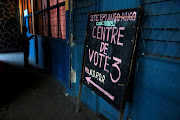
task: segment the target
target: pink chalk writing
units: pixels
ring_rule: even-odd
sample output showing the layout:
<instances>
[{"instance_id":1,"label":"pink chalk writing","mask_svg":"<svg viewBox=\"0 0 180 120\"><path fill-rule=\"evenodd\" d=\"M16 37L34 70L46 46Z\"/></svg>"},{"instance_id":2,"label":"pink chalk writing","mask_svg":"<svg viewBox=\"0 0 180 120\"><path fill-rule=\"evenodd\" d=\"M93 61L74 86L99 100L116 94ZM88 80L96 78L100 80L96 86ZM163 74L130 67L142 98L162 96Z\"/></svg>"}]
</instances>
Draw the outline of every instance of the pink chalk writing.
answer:
<instances>
[{"instance_id":1,"label":"pink chalk writing","mask_svg":"<svg viewBox=\"0 0 180 120\"><path fill-rule=\"evenodd\" d=\"M85 72L89 74L89 68L85 66Z\"/></svg>"},{"instance_id":2,"label":"pink chalk writing","mask_svg":"<svg viewBox=\"0 0 180 120\"><path fill-rule=\"evenodd\" d=\"M123 46L123 43L119 42L120 38L120 37L124 37L124 35L120 34L121 29L122 30L125 30L125 27L119 27L119 31L117 41L117 45Z\"/></svg>"},{"instance_id":3,"label":"pink chalk writing","mask_svg":"<svg viewBox=\"0 0 180 120\"><path fill-rule=\"evenodd\" d=\"M109 70L106 69L106 66L109 66L108 62L108 58L110 61L111 57L107 56L105 56L105 57L104 70L105 71L108 73L109 73Z\"/></svg>"},{"instance_id":4,"label":"pink chalk writing","mask_svg":"<svg viewBox=\"0 0 180 120\"><path fill-rule=\"evenodd\" d=\"M107 96L113 101L114 101L114 98L116 98L102 88L96 84L91 80L91 77L85 77L89 85L89 83L90 83L102 92Z\"/></svg>"},{"instance_id":5,"label":"pink chalk writing","mask_svg":"<svg viewBox=\"0 0 180 120\"><path fill-rule=\"evenodd\" d=\"M107 55L106 50L108 50L107 46L109 46L109 44L107 43L102 42L101 41L100 52L102 52L106 55Z\"/></svg>"},{"instance_id":6,"label":"pink chalk writing","mask_svg":"<svg viewBox=\"0 0 180 120\"><path fill-rule=\"evenodd\" d=\"M94 36L94 29L97 27L95 26L93 27L92 36L94 38L96 38L96 36Z\"/></svg>"},{"instance_id":7,"label":"pink chalk writing","mask_svg":"<svg viewBox=\"0 0 180 120\"><path fill-rule=\"evenodd\" d=\"M91 22L96 21L96 22L103 21L118 21L122 22L129 21L135 21L137 17L137 15L136 11L130 11L132 12L128 12L116 13L112 13L106 14L108 13L104 14L96 14L90 15L90 20Z\"/></svg>"},{"instance_id":8,"label":"pink chalk writing","mask_svg":"<svg viewBox=\"0 0 180 120\"><path fill-rule=\"evenodd\" d=\"M90 48L89 51L89 59L91 63L93 56L94 53L94 49L91 54L90 52Z\"/></svg>"},{"instance_id":9,"label":"pink chalk writing","mask_svg":"<svg viewBox=\"0 0 180 120\"><path fill-rule=\"evenodd\" d=\"M89 60L91 63L93 59L94 66L97 66L99 64L100 69L101 68L102 60L102 58L106 58L104 60L104 71L108 72L109 74L109 70L107 70L107 66L109 66L108 61L109 59L110 61L111 57L103 55L102 53L98 53L97 51L92 50L92 53L89 47ZM100 55L100 59L99 61L99 57Z\"/></svg>"},{"instance_id":10,"label":"pink chalk writing","mask_svg":"<svg viewBox=\"0 0 180 120\"><path fill-rule=\"evenodd\" d=\"M114 44L116 44L115 37L116 36L118 32L118 28L117 27L113 27L112 31L111 44L114 40ZM116 28L116 33L115 31ZM120 32L119 31L119 33L120 33Z\"/></svg>"},{"instance_id":11,"label":"pink chalk writing","mask_svg":"<svg viewBox=\"0 0 180 120\"><path fill-rule=\"evenodd\" d=\"M111 81L114 83L118 82L121 76L121 74L120 65L122 61L121 59L114 56L112 56L112 58L108 56L107 51L108 51L109 43L120 46L122 46L125 44L122 42L122 38L124 38L123 32L125 29L125 27L112 27L107 26L107 27L98 24L98 26L95 25L92 30L92 37L97 40L101 40L100 49L99 47L99 52L94 50L91 50L89 47L89 61L92 62L93 62L94 66L99 66L99 68L103 67L103 70L108 73L109 73ZM106 14L95 14L90 16L90 21L111 21L115 20L119 21L119 19L124 19L125 22L127 20L127 21L132 19L132 21L136 19L135 17L128 17L129 19L125 19L126 18L121 16L136 16L136 12L125 12L120 15L120 13ZM114 78L113 73L110 73L109 71L109 67L115 67L113 68L117 69L118 77L116 78ZM109 65L109 62L107 62L111 60L112 62L112 60L116 61L111 65ZM85 69L86 72L89 72L88 69ZM94 74L91 75L95 76ZM103 65L105 66L102 66Z\"/></svg>"},{"instance_id":12,"label":"pink chalk writing","mask_svg":"<svg viewBox=\"0 0 180 120\"><path fill-rule=\"evenodd\" d=\"M110 40L109 39L109 33L112 28L113 27L106 27L107 31L108 29L107 35L107 37L106 41Z\"/></svg>"},{"instance_id":13,"label":"pink chalk writing","mask_svg":"<svg viewBox=\"0 0 180 120\"><path fill-rule=\"evenodd\" d=\"M111 81L114 83L118 82L119 78L120 80L121 75L121 71L118 65L119 64L123 61L122 60L118 58L113 56L113 60L117 61L113 64L112 63L112 67L115 67L118 71L118 77L114 80L111 73L110 74Z\"/></svg>"},{"instance_id":14,"label":"pink chalk writing","mask_svg":"<svg viewBox=\"0 0 180 120\"><path fill-rule=\"evenodd\" d=\"M100 59L99 68L101 68L102 58L106 56L105 55L101 53L99 53Z\"/></svg>"},{"instance_id":15,"label":"pink chalk writing","mask_svg":"<svg viewBox=\"0 0 180 120\"><path fill-rule=\"evenodd\" d=\"M99 36L100 32L101 33L100 30L101 26L98 26L97 29L97 39L101 39ZM101 36L102 36L103 35L101 35Z\"/></svg>"},{"instance_id":16,"label":"pink chalk writing","mask_svg":"<svg viewBox=\"0 0 180 120\"><path fill-rule=\"evenodd\" d=\"M99 16L101 15L97 14L93 14L95 15L90 15L90 21L99 21Z\"/></svg>"},{"instance_id":17,"label":"pink chalk writing","mask_svg":"<svg viewBox=\"0 0 180 120\"><path fill-rule=\"evenodd\" d=\"M110 59L111 61L111 57L108 56L93 50L91 51L89 47L89 61L94 63L94 66L97 66L99 63L99 68L103 67L102 66L102 62L103 60L104 64L103 70L108 73L109 73L109 71L108 67L110 66L108 62ZM121 71L119 65L122 61L121 59L114 56L112 57L115 62L115 63L112 64L112 67L116 68L118 73L118 76L115 80L113 77L112 73L110 73L110 77L112 82L114 83L118 82L121 76ZM85 71L87 70L86 68ZM102 50L101 51L102 53Z\"/></svg>"},{"instance_id":18,"label":"pink chalk writing","mask_svg":"<svg viewBox=\"0 0 180 120\"><path fill-rule=\"evenodd\" d=\"M95 78L100 82L104 84L105 82L105 75L103 75L103 74L92 69L90 69L86 67L85 68L85 72L91 77Z\"/></svg>"},{"instance_id":19,"label":"pink chalk writing","mask_svg":"<svg viewBox=\"0 0 180 120\"><path fill-rule=\"evenodd\" d=\"M95 26L94 25L92 32L92 37L98 39L96 40L100 40L105 41L106 38L106 41L109 41L110 38L110 43L113 44L114 44L118 45L123 46L123 44L124 43L120 42L120 38L123 38L124 36L125 35L121 34L122 33L120 32L125 30L125 27L118 27L120 28L114 27L109 27L97 26L99 27ZM111 35L111 39L110 36L110 31L112 31ZM95 33L95 31L97 31L96 34L97 32L96 36L94 33Z\"/></svg>"},{"instance_id":20,"label":"pink chalk writing","mask_svg":"<svg viewBox=\"0 0 180 120\"><path fill-rule=\"evenodd\" d=\"M94 65L97 66L99 57L99 55L97 51L95 51L94 56Z\"/></svg>"},{"instance_id":21,"label":"pink chalk writing","mask_svg":"<svg viewBox=\"0 0 180 120\"><path fill-rule=\"evenodd\" d=\"M101 39L99 39L104 41L105 39L106 28L105 27L103 28L102 26L101 31Z\"/></svg>"}]
</instances>

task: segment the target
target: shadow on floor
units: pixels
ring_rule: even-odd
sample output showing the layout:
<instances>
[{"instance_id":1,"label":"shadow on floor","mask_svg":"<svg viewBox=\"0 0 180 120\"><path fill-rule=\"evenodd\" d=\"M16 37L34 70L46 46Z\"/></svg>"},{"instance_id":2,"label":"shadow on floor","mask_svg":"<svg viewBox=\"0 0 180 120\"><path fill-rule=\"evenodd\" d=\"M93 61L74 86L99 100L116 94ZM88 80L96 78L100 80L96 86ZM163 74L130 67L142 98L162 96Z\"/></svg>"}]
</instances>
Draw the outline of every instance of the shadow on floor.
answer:
<instances>
[{"instance_id":1,"label":"shadow on floor","mask_svg":"<svg viewBox=\"0 0 180 120\"><path fill-rule=\"evenodd\" d=\"M45 72L41 69L35 67L31 65L26 69L20 65L13 65L8 62L4 61L0 63L0 100L0 120L101 120L101 118L96 115L91 111L84 105L81 106L81 112L77 113L75 111L76 106L72 101L72 99L76 101L76 98L67 95L65 88L50 75ZM18 62L23 64L23 61Z\"/></svg>"},{"instance_id":2,"label":"shadow on floor","mask_svg":"<svg viewBox=\"0 0 180 120\"><path fill-rule=\"evenodd\" d=\"M3 63L3 70L4 71L0 72L0 89L1 101L0 99L1 106L5 104L7 104L15 99L16 99L17 95L22 93L22 92L31 90L33 88L37 88L41 86L43 84L48 84L45 82L49 82L44 78L44 79L42 78L46 76L41 76L37 73L39 72L43 72L43 70L34 67L30 65L31 66L27 66L29 67L25 69L21 67L15 66L13 66L7 63Z\"/></svg>"}]
</instances>

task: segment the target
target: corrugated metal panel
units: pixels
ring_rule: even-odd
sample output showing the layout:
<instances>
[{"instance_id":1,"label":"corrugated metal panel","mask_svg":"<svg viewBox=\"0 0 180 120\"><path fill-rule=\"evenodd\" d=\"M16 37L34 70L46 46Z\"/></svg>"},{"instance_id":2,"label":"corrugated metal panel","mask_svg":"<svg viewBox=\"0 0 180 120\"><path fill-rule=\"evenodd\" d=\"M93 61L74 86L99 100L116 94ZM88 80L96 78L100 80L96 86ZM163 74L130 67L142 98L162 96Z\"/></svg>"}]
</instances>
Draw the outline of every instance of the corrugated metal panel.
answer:
<instances>
[{"instance_id":1,"label":"corrugated metal panel","mask_svg":"<svg viewBox=\"0 0 180 120\"><path fill-rule=\"evenodd\" d=\"M114 1L110 0L97 0L97 10L99 11L103 11L118 10L123 9L134 8L140 6L141 4L140 0L112 0ZM119 111L118 111L110 105L104 100L98 96L97 99L97 112L98 112L110 120L117 120L119 116ZM127 119L131 113L131 108L129 108L130 104L128 102L126 105L124 117L124 120L128 120Z\"/></svg>"},{"instance_id":2,"label":"corrugated metal panel","mask_svg":"<svg viewBox=\"0 0 180 120\"><path fill-rule=\"evenodd\" d=\"M161 61L157 59L151 59L148 57L138 57L137 62L136 73L136 77L134 83L133 96L132 100L131 105L129 108L131 112L130 116L132 120L179 120L180 118L180 114L179 116L180 110L180 89L179 85L180 83L179 79L180 75L176 73L180 71L180 64L171 62Z\"/></svg>"},{"instance_id":3,"label":"corrugated metal panel","mask_svg":"<svg viewBox=\"0 0 180 120\"><path fill-rule=\"evenodd\" d=\"M97 5L98 3L97 8L98 11L103 11L116 10L129 8L133 8L141 5L139 4L141 3L140 0L97 0Z\"/></svg>"},{"instance_id":4,"label":"corrugated metal panel","mask_svg":"<svg viewBox=\"0 0 180 120\"><path fill-rule=\"evenodd\" d=\"M78 96L78 92L80 80L81 74L82 64L83 58L85 37L86 31L87 26L88 12L92 12L96 11L96 9L95 5L96 1L94 0L74 0L73 8L74 14L74 18L73 16L74 22L74 37L75 39L73 41L75 44L74 48L73 48L75 51L72 56L76 57L74 58L76 59L72 58L75 60L75 64L76 65L72 65L73 67L75 66L76 76L76 84L75 91L76 96ZM95 95L90 89L85 86L83 86L82 93L82 102L84 102L91 110L96 111L96 93Z\"/></svg>"},{"instance_id":5,"label":"corrugated metal panel","mask_svg":"<svg viewBox=\"0 0 180 120\"><path fill-rule=\"evenodd\" d=\"M155 119L160 120L164 119L169 120L175 119L176 120L180 119L180 90L178 86L180 83L179 78L179 74L177 74L180 70L180 66L179 62L180 58L180 24L179 26L180 20L180 0L145 0L143 4L142 3L144 10L144 14L142 20L141 30L141 34L140 38L138 42L138 51L139 55L137 59L136 74L134 89L134 93L133 100L131 104L131 113L130 115L132 119L137 120L144 120L142 119L151 120Z\"/></svg>"},{"instance_id":6,"label":"corrugated metal panel","mask_svg":"<svg viewBox=\"0 0 180 120\"><path fill-rule=\"evenodd\" d=\"M179 74L176 73L180 71L179 57L180 59L180 23L180 6L180 0L112 0L96 0L96 4L97 11L105 11L132 8L142 5L144 10L144 13L141 26L141 34L138 41L138 52L139 54L137 58L134 84L132 88L132 92L127 101L125 111L124 120L125 120L129 117L133 120L176 120L180 119L179 112L180 114L180 90L178 86L180 83L179 78L180 78ZM83 7L83 5L87 6L89 0L88 1L82 0L76 0L76 4L74 5L81 6L73 11L77 12L74 17L75 30L74 35L75 35L76 49L75 47L76 55L76 65L77 79L76 88L78 88L80 77L82 62L83 51L84 45L87 16L87 12L84 12L86 7ZM86 87L83 87L83 100L88 106L95 111L102 114L106 117L111 120L117 120L118 118L119 112L101 98L97 96L90 90ZM92 105L96 105L96 107L92 108Z\"/></svg>"},{"instance_id":7,"label":"corrugated metal panel","mask_svg":"<svg viewBox=\"0 0 180 120\"><path fill-rule=\"evenodd\" d=\"M180 103L178 102L180 98L179 93L174 92L179 90L177 84L179 84L178 80L180 76L176 74L180 69L179 59L180 53L180 44L179 40L180 34L180 14L180 1L176 0L146 0L141 2L136 0L132 1L126 0L114 0L113 2L109 0L99 0L97 7L99 11L104 11L122 9L137 7L141 4L143 6L144 12L141 28L141 35L138 41L138 50L139 54L145 55L152 56L152 58L143 58L143 56L139 56L137 60L138 60L136 70L136 77L132 95L128 98L125 111L124 120L125 120L129 117L134 120L149 120L156 119L161 120L165 119L169 120L174 119L179 119L180 117L177 113L180 113ZM113 120L118 119L118 112L102 99L98 98L98 111L109 119ZM169 110L175 112L171 112L169 116L168 112ZM162 61L162 58L167 61L171 61L169 62Z\"/></svg>"},{"instance_id":8,"label":"corrugated metal panel","mask_svg":"<svg viewBox=\"0 0 180 120\"><path fill-rule=\"evenodd\" d=\"M158 57L162 57L167 59L176 60L180 60L180 38L179 40L180 34L180 7L180 1L176 0L146 0L143 5L144 9L143 24L142 22L141 31L141 38L139 49L143 54Z\"/></svg>"}]
</instances>

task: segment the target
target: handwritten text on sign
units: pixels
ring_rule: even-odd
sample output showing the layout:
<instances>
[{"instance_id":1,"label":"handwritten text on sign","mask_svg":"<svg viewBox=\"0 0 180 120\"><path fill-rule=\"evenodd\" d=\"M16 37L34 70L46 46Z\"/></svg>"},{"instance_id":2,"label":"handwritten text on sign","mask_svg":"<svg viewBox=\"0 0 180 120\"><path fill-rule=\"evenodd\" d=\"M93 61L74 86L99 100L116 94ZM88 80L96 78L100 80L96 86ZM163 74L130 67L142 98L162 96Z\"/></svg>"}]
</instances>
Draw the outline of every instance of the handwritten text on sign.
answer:
<instances>
[{"instance_id":1,"label":"handwritten text on sign","mask_svg":"<svg viewBox=\"0 0 180 120\"><path fill-rule=\"evenodd\" d=\"M102 12L89 14L89 18L87 35L86 42L87 40L86 47L86 53L84 69L85 73L84 77L84 83L89 86L92 90L96 92L106 100L111 103L117 108L120 106L127 82L131 58L134 45L134 36L136 32L137 20L139 13L138 9L128 9L130 10Z\"/></svg>"},{"instance_id":2,"label":"handwritten text on sign","mask_svg":"<svg viewBox=\"0 0 180 120\"><path fill-rule=\"evenodd\" d=\"M108 49L109 44L110 42L111 44L115 44L118 46L123 46L123 43L119 40L125 36L122 33L121 35L121 31L125 30L125 27L112 27L110 26L115 26L116 21L135 21L136 15L136 11L132 12L126 13L128 12L122 13L122 17L119 13L107 14L99 14L91 15L90 18L91 18L90 21L96 21L96 25L93 27L92 36L92 37L102 41L99 49L99 53L98 51L91 50L89 47L89 61L94 63L94 65L99 67L99 68L103 67L105 71L109 74L112 82L115 83L120 79L121 75L121 71L119 65L122 61L123 60L115 56L114 56L111 58L109 55L108 57L106 52ZM108 61L108 60L113 59L114 60L114 64L113 62L112 67L116 68L118 72L118 77L116 78L114 78L112 73L108 73L110 72L109 71L106 67L107 66L109 66ZM97 25L104 25L108 27L100 26L95 26ZM93 34L95 30L97 34ZM106 43L103 41L108 41L109 43ZM104 83L104 81L101 80L99 81ZM110 31L112 32L110 38ZM103 66L102 65L102 61L104 62ZM107 20L105 21L102 20ZM103 21L101 22L98 21ZM116 38L117 35L117 40ZM104 78L103 80L105 80ZM108 21L109 20L111 21ZM104 58L104 61L103 60ZM86 70L87 72L87 69Z\"/></svg>"}]
</instances>

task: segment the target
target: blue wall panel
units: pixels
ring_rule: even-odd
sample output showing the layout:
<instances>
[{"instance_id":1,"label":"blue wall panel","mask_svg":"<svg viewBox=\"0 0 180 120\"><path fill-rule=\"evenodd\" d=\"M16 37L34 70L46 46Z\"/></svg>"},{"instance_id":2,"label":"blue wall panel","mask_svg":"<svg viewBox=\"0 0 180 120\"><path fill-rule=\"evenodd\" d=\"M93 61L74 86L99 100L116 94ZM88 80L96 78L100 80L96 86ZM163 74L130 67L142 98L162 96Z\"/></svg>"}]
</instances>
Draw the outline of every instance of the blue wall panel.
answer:
<instances>
[{"instance_id":1,"label":"blue wall panel","mask_svg":"<svg viewBox=\"0 0 180 120\"><path fill-rule=\"evenodd\" d=\"M35 46L35 40L31 40L30 45L30 56L35 62L36 60L36 51L37 51L38 57L38 64L39 64L41 68L43 68L53 75L62 85L68 89L70 89L71 85L69 77L70 73L70 69L69 44L68 45L69 39L69 10L67 10L66 13L66 38L65 40L48 37L37 35L37 50L36 49Z\"/></svg>"},{"instance_id":2,"label":"blue wall panel","mask_svg":"<svg viewBox=\"0 0 180 120\"><path fill-rule=\"evenodd\" d=\"M110 0L97 0L97 11L103 11L116 10L123 9L132 8L140 6L140 0L112 0L114 1Z\"/></svg>"},{"instance_id":3,"label":"blue wall panel","mask_svg":"<svg viewBox=\"0 0 180 120\"><path fill-rule=\"evenodd\" d=\"M45 43L45 38L43 37L38 36L37 38L38 44L38 61L41 68L45 68L45 53L46 49L45 46L46 48Z\"/></svg>"},{"instance_id":4,"label":"blue wall panel","mask_svg":"<svg viewBox=\"0 0 180 120\"><path fill-rule=\"evenodd\" d=\"M139 0L112 0L88 0L74 0L74 7L73 12L74 16L73 29L73 45L71 53L73 58L71 63L76 73L76 81L73 87L75 91L75 95L78 95L80 76L81 78L81 72L85 37L87 21L87 16L88 12L99 11L117 10L121 9L132 8L142 5L144 10L143 21L141 25L141 33L138 42L138 54L142 55L147 52L148 56L137 56L134 84L132 86L131 93L128 97L125 109L124 120L125 120L129 117L133 120L180 120L180 87L177 86L180 84L179 77L180 65L179 60L173 58L180 58L180 46L179 39L180 35L179 12L179 1L175 0L144 0L142 4ZM46 68L51 73L67 88L69 87L69 47L67 44L69 37L64 41L62 40L52 39L38 36L38 58L40 66ZM95 112L103 115L109 119L114 120L118 119L119 113L114 108L88 88L83 85L82 96L82 102L86 104L89 108ZM32 39L30 46L30 55L35 61L35 43ZM159 56L166 56L163 59ZM68 29L67 30L67 36L69 36Z\"/></svg>"},{"instance_id":5,"label":"blue wall panel","mask_svg":"<svg viewBox=\"0 0 180 120\"><path fill-rule=\"evenodd\" d=\"M29 49L29 57L33 59L34 61L36 59L35 46L35 42L34 37L28 42L30 42ZM28 22L29 24L28 19L29 18L25 18L26 23L25 21L26 26L28 29L27 28L28 32L27 30L27 36L29 37L33 34L29 33L29 29L28 26L29 28ZM28 15L27 11L28 13L27 9L23 12L26 12L24 13Z\"/></svg>"},{"instance_id":6,"label":"blue wall panel","mask_svg":"<svg viewBox=\"0 0 180 120\"><path fill-rule=\"evenodd\" d=\"M102 98L98 96L97 97L97 113L101 114L110 120L117 120L119 116L119 111L118 111L108 103Z\"/></svg>"},{"instance_id":7,"label":"blue wall panel","mask_svg":"<svg viewBox=\"0 0 180 120\"><path fill-rule=\"evenodd\" d=\"M76 91L75 89L76 93L76 96L78 96L79 85L81 76L82 65L84 50L83 52L84 48L84 45L80 44L76 44L75 55L76 53L75 57L75 61L76 61L75 65L76 73L76 84L77 82L76 87Z\"/></svg>"},{"instance_id":8,"label":"blue wall panel","mask_svg":"<svg viewBox=\"0 0 180 120\"><path fill-rule=\"evenodd\" d=\"M176 120L180 119L180 114L179 116L180 110L180 88L179 86L180 82L178 79L180 78L180 74L177 74L178 71L180 71L180 65L179 63L175 63L164 61L159 60L157 59L146 57L138 57L137 61L136 78L135 78L133 102L131 103L133 107L132 108L131 118L134 120L144 120L142 119L151 120L172 120L172 119Z\"/></svg>"},{"instance_id":9,"label":"blue wall panel","mask_svg":"<svg viewBox=\"0 0 180 120\"><path fill-rule=\"evenodd\" d=\"M87 104L85 105L93 111L96 112L98 111L96 111L97 107L96 109L97 105L96 106L97 102L97 97L96 93L95 93L89 88L84 85L83 86L82 90L82 94L81 101L85 104Z\"/></svg>"},{"instance_id":10,"label":"blue wall panel","mask_svg":"<svg viewBox=\"0 0 180 120\"><path fill-rule=\"evenodd\" d=\"M29 51L29 52L30 55L29 55L34 61L36 58L35 45L35 41L33 36L33 39L30 40ZM28 37L29 37L33 34L29 34Z\"/></svg>"},{"instance_id":11,"label":"blue wall panel","mask_svg":"<svg viewBox=\"0 0 180 120\"><path fill-rule=\"evenodd\" d=\"M82 65L84 50L85 37L87 26L88 12L92 12L95 11L95 0L74 0L74 4L73 8L74 18L73 16L74 21L73 23L74 33L73 31L74 37L75 39L73 40L74 44L73 49L74 51L72 56L76 57L75 58L75 59L73 58L75 61L76 62L71 65L74 66L75 66L76 76L75 91L75 95L78 96L79 85L81 76ZM83 86L82 93L81 101L86 104L89 108L95 112L96 112L96 97L97 95L88 88L89 87Z\"/></svg>"},{"instance_id":12,"label":"blue wall panel","mask_svg":"<svg viewBox=\"0 0 180 120\"><path fill-rule=\"evenodd\" d=\"M179 39L180 35L180 23L179 25L180 19L180 12L179 14L180 8L180 1L178 0L167 0L169 1L163 0L147 0L142 3L144 10L144 14L142 18L141 33L141 39L138 43L142 45L138 49L143 52L149 55L155 55L163 57L168 57L172 60L179 58L180 58L180 53L179 55L180 47L180 43Z\"/></svg>"},{"instance_id":13,"label":"blue wall panel","mask_svg":"<svg viewBox=\"0 0 180 120\"><path fill-rule=\"evenodd\" d=\"M140 6L140 0L112 0L114 1L110 0L97 0L97 10L100 11L118 10L122 9L133 8ZM111 120L117 120L119 116L119 112L105 101L102 98L98 96L98 100L97 109L98 112L103 115L107 118ZM131 104L127 101L125 109L124 118L124 120L128 120L126 119L130 116L131 110L132 109L128 107L131 106L128 104Z\"/></svg>"},{"instance_id":14,"label":"blue wall panel","mask_svg":"<svg viewBox=\"0 0 180 120\"><path fill-rule=\"evenodd\" d=\"M136 64L137 64L135 73L136 77L134 81L134 85L132 87L132 93L127 100L125 109L124 120L125 120L129 117L133 120L144 120L142 119L151 120L163 120L180 119L180 97L179 92L180 90L178 86L179 82L178 80L180 76L176 73L180 70L180 66L179 62L173 60L174 57L179 58L180 42L179 44L180 31L179 29L180 27L178 23L180 19L179 14L180 2L176 0L169 1L155 0L150 0L142 1L143 3L136 1L128 1L124 0L120 1L99 0L97 7L99 11L104 11L122 9L130 8L139 6L140 4L143 5L144 12L141 27L141 34L138 41L138 54L146 53L151 54L155 57L144 57L138 56ZM116 109L115 111L109 104L102 100L98 100L98 111L108 118L113 120L118 118ZM159 56L167 56L163 60ZM144 46L142 50L140 45Z\"/></svg>"},{"instance_id":15,"label":"blue wall panel","mask_svg":"<svg viewBox=\"0 0 180 120\"><path fill-rule=\"evenodd\" d=\"M40 67L44 68L50 73L63 85L67 88L69 88L69 47L67 44L66 40L61 40L50 38L39 36L37 37L38 45L38 60ZM30 45L32 50L34 47L34 52L30 52L30 55L33 57L31 58L35 58L35 54L32 54L35 52L34 43L33 41Z\"/></svg>"},{"instance_id":16,"label":"blue wall panel","mask_svg":"<svg viewBox=\"0 0 180 120\"><path fill-rule=\"evenodd\" d=\"M145 56L138 56L136 63L136 68L134 81L131 87L130 93L127 99L124 116L124 120L130 117L133 120L169 120L173 119L177 120L180 119L180 90L178 86L180 83L179 79L180 75L176 73L180 70L180 66L179 62L180 54L180 45L179 41L180 33L179 14L180 2L176 0L123 0L96 0L95 8L99 11L104 11L115 10L138 7L138 6L142 5L144 11L138 43L138 54L144 55L144 53L148 53L148 56L145 54ZM80 0L75 4L76 8L74 10L77 14L74 18L75 30L74 34L75 38L76 58L76 67L75 67L77 75L76 92L76 96L77 96L79 81L80 81L83 52L82 52L85 39L84 36L86 29L87 14L83 6L89 6L89 1ZM103 115L110 120L117 120L120 113L100 97L95 94L90 90L86 87L83 87L82 100L87 106L95 112L99 113ZM97 102L93 102L94 99Z\"/></svg>"},{"instance_id":17,"label":"blue wall panel","mask_svg":"<svg viewBox=\"0 0 180 120\"><path fill-rule=\"evenodd\" d=\"M66 43L65 41L52 40L48 40L50 41L47 41L46 48L48 45L48 51L46 51L48 54L47 58L48 60L47 67L48 71L52 73L58 80L61 83L67 88L68 88L69 80L69 48Z\"/></svg>"}]
</instances>

